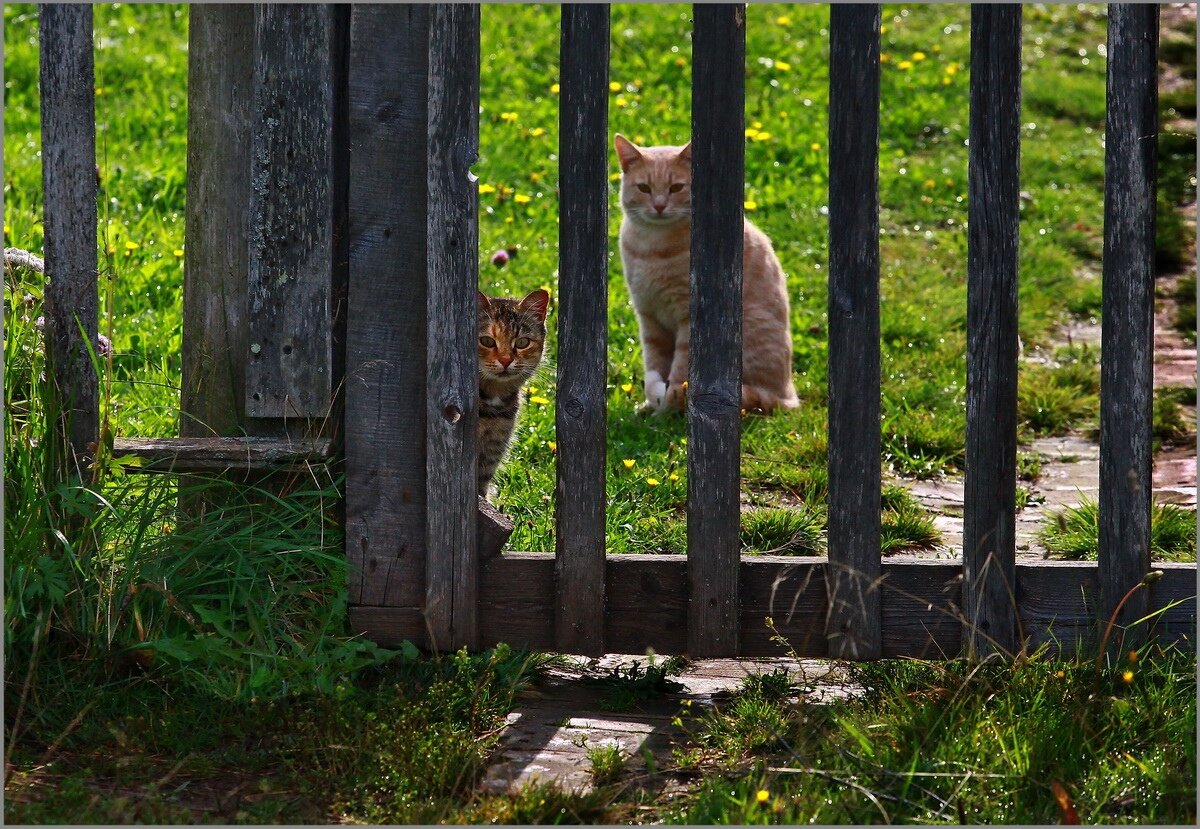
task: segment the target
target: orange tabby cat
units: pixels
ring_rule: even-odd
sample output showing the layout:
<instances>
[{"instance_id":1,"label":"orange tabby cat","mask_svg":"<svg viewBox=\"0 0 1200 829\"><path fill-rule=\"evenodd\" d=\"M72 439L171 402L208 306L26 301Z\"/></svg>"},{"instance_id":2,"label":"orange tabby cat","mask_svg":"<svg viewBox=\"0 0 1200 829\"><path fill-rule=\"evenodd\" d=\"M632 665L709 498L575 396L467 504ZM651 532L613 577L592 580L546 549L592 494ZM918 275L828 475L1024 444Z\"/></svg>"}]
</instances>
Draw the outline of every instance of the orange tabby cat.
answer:
<instances>
[{"instance_id":1,"label":"orange tabby cat","mask_svg":"<svg viewBox=\"0 0 1200 829\"><path fill-rule=\"evenodd\" d=\"M614 143L622 171L620 245L625 276L639 323L645 368L645 408L658 412L686 408L685 384L688 373L690 291L691 147L639 147L618 134ZM767 236L749 221L744 222L742 408L769 411L778 408L792 409L799 406L791 374L792 351L788 297L783 271Z\"/></svg>"}]
</instances>

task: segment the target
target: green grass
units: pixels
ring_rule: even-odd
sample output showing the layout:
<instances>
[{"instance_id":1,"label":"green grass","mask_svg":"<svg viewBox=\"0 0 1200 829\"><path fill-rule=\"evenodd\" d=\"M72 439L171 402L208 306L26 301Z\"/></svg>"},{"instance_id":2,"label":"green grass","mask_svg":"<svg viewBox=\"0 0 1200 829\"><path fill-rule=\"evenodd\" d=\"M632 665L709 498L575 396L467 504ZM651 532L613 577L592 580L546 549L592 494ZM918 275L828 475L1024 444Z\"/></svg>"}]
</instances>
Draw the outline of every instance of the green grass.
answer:
<instances>
[{"instance_id":1,"label":"green grass","mask_svg":"<svg viewBox=\"0 0 1200 829\"><path fill-rule=\"evenodd\" d=\"M1065 508L1052 516L1040 533L1040 540L1051 554L1072 559L1096 559L1099 540L1099 508L1097 502L1085 498L1078 506ZM1153 560L1174 561L1196 561L1196 511L1167 503L1154 503L1151 515L1151 552Z\"/></svg>"},{"instance_id":2,"label":"green grass","mask_svg":"<svg viewBox=\"0 0 1200 829\"><path fill-rule=\"evenodd\" d=\"M1080 814L1162 820L1195 818L1179 787L1194 778L1193 731L1194 662L1153 660L1132 686L1114 685L1086 706L1049 666L1021 665L1009 676L889 662L862 675L876 702L822 708L799 703L787 677L754 679L681 753L705 779L688 778L676 806L657 803L637 788L576 796L537 786L515 796L479 795L473 787L512 701L542 663L502 648L474 657L417 658L410 648L393 653L347 635L339 476L316 468L281 485L234 488L216 481L125 475L106 453L93 481L58 482L44 428L51 415L37 326L44 284L26 272L5 272L5 744L12 754L4 817L11 822L561 822L570 821L880 819L860 787L794 775L771 778L747 760L791 764L798 745L817 763L884 791L891 818L1057 819L1045 792L1047 747L1080 746L1081 755L1061 758L1061 779L1084 805ZM965 240L970 10L965 4L884 8L881 139L881 294L883 449L890 474L930 478L962 469L965 408ZM117 436L173 436L178 434L186 160L187 9L176 5L95 5L102 328L116 348L102 363L104 415ZM818 551L825 521L827 405L827 6L753 6L747 12L747 108L746 195L788 273L799 411L743 420L743 488L761 503L743 519L746 550ZM1050 344L1063 319L1099 315L1098 270L1103 215L1104 7L1029 6L1024 17L1020 332L1025 347ZM553 7L483 7L480 181L481 288L515 295L545 285L557 294L558 12ZM635 323L616 254L609 273L607 547L628 553L682 550L687 465L685 420L635 417L642 377ZM610 127L644 143L684 141L690 125L690 6L614 6ZM5 246L43 250L36 7L5 5ZM500 505L515 519L513 549L554 549L554 333L548 365L535 380L509 463L498 477ZM1027 434L1079 428L1092 421L1093 365L1069 354L1050 366L1021 368ZM938 543L931 517L901 489L888 488L882 515L885 550L924 548ZM622 711L671 689L676 662L608 676L609 706ZM1168 138L1161 211L1193 193L1187 140ZM933 785L912 771L954 770L939 798L963 786L950 812L919 792ZM1160 255L1178 255L1179 235L1163 212ZM179 500L212 504L203 521L185 521L175 509ZM487 263L500 246L521 252L502 270ZM1006 775L996 786L978 775L963 783L963 768ZM614 188L610 193L611 239L620 223ZM1187 521L1173 519L1178 545Z\"/></svg>"},{"instance_id":3,"label":"green grass","mask_svg":"<svg viewBox=\"0 0 1200 829\"><path fill-rule=\"evenodd\" d=\"M600 786L609 784L618 780L625 772L628 757L619 745L606 744L587 747L587 755L590 766L590 771L594 784Z\"/></svg>"}]
</instances>

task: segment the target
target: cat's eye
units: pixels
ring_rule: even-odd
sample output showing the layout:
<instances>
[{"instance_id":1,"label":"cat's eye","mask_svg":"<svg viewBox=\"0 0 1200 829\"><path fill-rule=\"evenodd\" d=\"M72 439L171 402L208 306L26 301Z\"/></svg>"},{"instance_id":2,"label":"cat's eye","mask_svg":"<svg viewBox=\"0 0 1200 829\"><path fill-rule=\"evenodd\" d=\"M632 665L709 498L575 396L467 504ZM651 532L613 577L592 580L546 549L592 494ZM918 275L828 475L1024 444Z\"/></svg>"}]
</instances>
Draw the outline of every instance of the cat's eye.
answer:
<instances>
[{"instance_id":1,"label":"cat's eye","mask_svg":"<svg viewBox=\"0 0 1200 829\"><path fill-rule=\"evenodd\" d=\"M684 185L681 183L675 183L670 185L669 192L672 193L677 193L682 190Z\"/></svg>"},{"instance_id":2,"label":"cat's eye","mask_svg":"<svg viewBox=\"0 0 1200 829\"><path fill-rule=\"evenodd\" d=\"M651 187L647 184L641 183L637 185L637 186L640 191L644 193L651 193Z\"/></svg>"},{"instance_id":3,"label":"cat's eye","mask_svg":"<svg viewBox=\"0 0 1200 829\"><path fill-rule=\"evenodd\" d=\"M481 336L479 339L479 343L483 346L487 348L495 348L497 345L496 341L490 336Z\"/></svg>"},{"instance_id":4,"label":"cat's eye","mask_svg":"<svg viewBox=\"0 0 1200 829\"><path fill-rule=\"evenodd\" d=\"M530 345L530 339L523 337L517 339L513 344L515 348L520 349L524 349Z\"/></svg>"}]
</instances>

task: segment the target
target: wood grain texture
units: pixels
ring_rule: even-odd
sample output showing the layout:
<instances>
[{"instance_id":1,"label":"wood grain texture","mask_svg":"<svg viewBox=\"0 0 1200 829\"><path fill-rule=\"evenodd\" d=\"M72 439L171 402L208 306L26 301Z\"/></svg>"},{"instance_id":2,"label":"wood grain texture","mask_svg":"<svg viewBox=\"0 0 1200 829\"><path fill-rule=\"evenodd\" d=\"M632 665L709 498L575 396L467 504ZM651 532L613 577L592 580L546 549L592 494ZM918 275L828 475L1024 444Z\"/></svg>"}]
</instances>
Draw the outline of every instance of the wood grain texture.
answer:
<instances>
[{"instance_id":1,"label":"wood grain texture","mask_svg":"<svg viewBox=\"0 0 1200 829\"><path fill-rule=\"evenodd\" d=\"M475 4L438 4L432 9L429 46L428 211L427 412L426 615L433 643L438 648L478 647L478 566L475 525L478 399L477 312L478 258L478 185L470 168L477 158L479 89L479 6Z\"/></svg>"},{"instance_id":2,"label":"wood grain texture","mask_svg":"<svg viewBox=\"0 0 1200 829\"><path fill-rule=\"evenodd\" d=\"M687 516L689 605L688 626L688 653L695 657L728 656L738 652L738 621L740 438L742 323L741 312L743 231L745 56L745 6L740 4L694 4L693 9L693 101L701 102L721 101L721 106L693 106L690 343L687 403L689 443Z\"/></svg>"},{"instance_id":3,"label":"wood grain texture","mask_svg":"<svg viewBox=\"0 0 1200 829\"><path fill-rule=\"evenodd\" d=\"M560 218L558 364L556 408L557 474L555 494L557 603L555 623L557 651L595 655L604 654L605 562L605 494L608 273L608 126L609 8L607 4L567 4L562 7L559 212Z\"/></svg>"},{"instance_id":4,"label":"wood grain texture","mask_svg":"<svg viewBox=\"0 0 1200 829\"><path fill-rule=\"evenodd\" d=\"M40 90L43 187L44 262L46 281L44 303L47 373L60 410L53 447L65 446L62 467L76 476L83 476L93 454L88 445L99 440L99 386L88 344L97 342L98 322L97 176L96 171L92 7L84 4L41 5L40 10Z\"/></svg>"},{"instance_id":5,"label":"wood grain texture","mask_svg":"<svg viewBox=\"0 0 1200 829\"><path fill-rule=\"evenodd\" d=\"M328 4L256 4L252 151L247 308L249 351L246 373L245 406L249 418L325 417L332 401L335 232L338 210L335 188L336 164L334 125L339 107L336 70L346 15Z\"/></svg>"},{"instance_id":6,"label":"wood grain texture","mask_svg":"<svg viewBox=\"0 0 1200 829\"><path fill-rule=\"evenodd\" d=\"M965 641L968 654L983 657L997 649L1012 653L1017 640L1014 588L1016 552L1015 513L1018 345L1018 248L1021 103L1021 5L979 4L971 8L971 50L968 236L967 410L964 512L964 585Z\"/></svg>"},{"instance_id":7,"label":"wood grain texture","mask_svg":"<svg viewBox=\"0 0 1200 829\"><path fill-rule=\"evenodd\" d=\"M800 657L823 658L829 654L823 621L826 615L826 558L746 557L740 564L741 615L739 656L781 656L787 650L773 638L767 617ZM604 640L610 653L684 653L687 648L686 558L678 555L613 555L606 562L610 592ZM962 563L891 558L882 568L883 656L932 659L953 658L961 652L963 632L961 604ZM484 563L481 587L480 646L502 643L538 650L553 650L554 556L542 553L508 553ZM1096 564L1088 562L1021 562L1016 569L1019 622L1032 647L1048 641L1064 656L1095 641L1100 622L1096 614ZM1160 640L1195 648L1196 574L1195 564L1161 564L1164 575L1148 596L1152 610L1180 602L1156 619L1153 633ZM406 639L427 648L425 623L418 607L351 607L351 627L383 645L394 646Z\"/></svg>"},{"instance_id":8,"label":"wood grain texture","mask_svg":"<svg viewBox=\"0 0 1200 829\"><path fill-rule=\"evenodd\" d=\"M247 287L250 186L248 180L252 127L254 52L254 9L248 4L200 4L189 8L187 179L183 307L181 413L180 433L183 437L225 436L241 432L245 421L245 374L249 354L247 336Z\"/></svg>"},{"instance_id":9,"label":"wood grain texture","mask_svg":"<svg viewBox=\"0 0 1200 829\"><path fill-rule=\"evenodd\" d=\"M830 611L826 631L832 657L867 659L880 657L882 647L880 597L877 585L880 572L881 458L878 183L880 7L876 4L836 4L830 10L829 223L829 501Z\"/></svg>"},{"instance_id":10,"label":"wood grain texture","mask_svg":"<svg viewBox=\"0 0 1200 829\"><path fill-rule=\"evenodd\" d=\"M1101 613L1110 615L1126 592L1140 581L1150 566L1152 376L1157 134L1157 50L1159 13L1157 5L1115 4L1109 7L1103 287L1101 364L1099 538ZM1138 590L1117 619L1122 627L1146 615L1147 593ZM1129 646L1141 638L1141 630L1131 629ZM1121 636L1116 636L1112 647L1122 649Z\"/></svg>"},{"instance_id":11,"label":"wood grain texture","mask_svg":"<svg viewBox=\"0 0 1200 829\"><path fill-rule=\"evenodd\" d=\"M431 5L356 4L352 10L349 85L350 131L350 280L348 302L344 439L346 458L346 553L351 566L350 597L352 604L420 606L426 591L426 431L427 241L428 43Z\"/></svg>"},{"instance_id":12,"label":"wood grain texture","mask_svg":"<svg viewBox=\"0 0 1200 829\"><path fill-rule=\"evenodd\" d=\"M328 462L332 455L332 442L328 437L305 440L261 437L228 438L210 437L186 437L173 439L143 438L119 438L114 441L113 457L132 456L141 462L136 471L200 471L219 472L228 470L253 471L282 471L310 464Z\"/></svg>"}]
</instances>

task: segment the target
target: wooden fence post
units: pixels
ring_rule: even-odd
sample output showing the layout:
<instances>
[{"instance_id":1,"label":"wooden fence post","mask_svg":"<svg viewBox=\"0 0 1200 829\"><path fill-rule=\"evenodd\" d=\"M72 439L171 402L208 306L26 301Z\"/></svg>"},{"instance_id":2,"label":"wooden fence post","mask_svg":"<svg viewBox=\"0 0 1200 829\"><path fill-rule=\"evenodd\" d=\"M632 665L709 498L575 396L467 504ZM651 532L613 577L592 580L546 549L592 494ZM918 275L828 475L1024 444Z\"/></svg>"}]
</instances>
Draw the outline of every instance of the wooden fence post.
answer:
<instances>
[{"instance_id":1,"label":"wooden fence post","mask_svg":"<svg viewBox=\"0 0 1200 829\"><path fill-rule=\"evenodd\" d=\"M84 4L46 5L40 7L40 67L44 204L45 334L48 373L59 411L57 423L52 423L51 451L65 453L56 466L82 478L93 455L89 445L99 438L99 379L90 352L97 340L98 324L97 179L95 153L94 76L92 6Z\"/></svg>"},{"instance_id":2,"label":"wooden fence post","mask_svg":"<svg viewBox=\"0 0 1200 829\"><path fill-rule=\"evenodd\" d=\"M1153 359L1153 311L1157 138L1157 53L1159 10L1156 4L1115 4L1109 7L1105 198L1100 419L1099 566L1101 622L1108 620L1125 594L1141 581L1150 568L1151 442ZM1126 626L1146 615L1149 598L1147 590L1138 590L1118 615L1118 625ZM1114 637L1110 644L1114 653L1144 640L1145 625Z\"/></svg>"},{"instance_id":3,"label":"wooden fence post","mask_svg":"<svg viewBox=\"0 0 1200 829\"><path fill-rule=\"evenodd\" d=\"M560 166L559 366L556 409L557 477L555 498L556 520L556 646L560 652L604 654L605 588L605 498L608 251L608 123L609 8L607 4L567 4L562 7L561 61Z\"/></svg>"},{"instance_id":4,"label":"wooden fence post","mask_svg":"<svg viewBox=\"0 0 1200 829\"><path fill-rule=\"evenodd\" d=\"M427 429L426 617L432 648L478 647L478 597L476 439L478 412L477 300L478 278L478 185L470 168L477 158L479 90L479 6L475 4L437 4L432 10L429 62L428 230Z\"/></svg>"},{"instance_id":5,"label":"wooden fence post","mask_svg":"<svg viewBox=\"0 0 1200 829\"><path fill-rule=\"evenodd\" d=\"M836 4L830 9L829 202L829 513L827 585L829 601L826 634L832 658L875 659L881 656L882 641L880 580L881 564L881 460L878 176L880 9L879 4Z\"/></svg>"},{"instance_id":6,"label":"wooden fence post","mask_svg":"<svg viewBox=\"0 0 1200 829\"><path fill-rule=\"evenodd\" d=\"M963 554L964 643L970 656L983 656L996 651L1012 654L1018 647L1015 548L1015 491L1016 481L1019 174L1021 108L1021 5L983 4L972 6L969 164L967 408Z\"/></svg>"},{"instance_id":7,"label":"wooden fence post","mask_svg":"<svg viewBox=\"0 0 1200 829\"><path fill-rule=\"evenodd\" d=\"M688 652L693 658L737 655L740 620L738 586L740 554L740 442L744 164L745 6L741 4L694 4L693 101L719 104L693 106L690 343L687 401L689 441L687 518L689 603L688 614Z\"/></svg>"}]
</instances>

